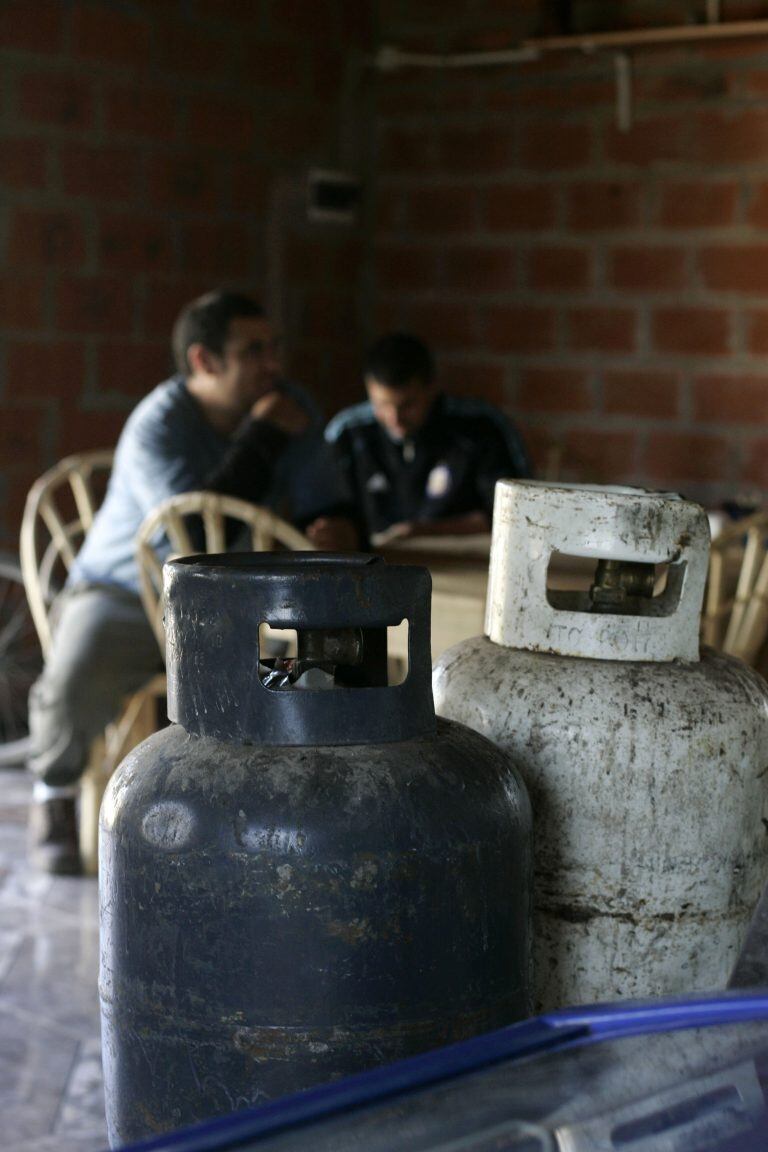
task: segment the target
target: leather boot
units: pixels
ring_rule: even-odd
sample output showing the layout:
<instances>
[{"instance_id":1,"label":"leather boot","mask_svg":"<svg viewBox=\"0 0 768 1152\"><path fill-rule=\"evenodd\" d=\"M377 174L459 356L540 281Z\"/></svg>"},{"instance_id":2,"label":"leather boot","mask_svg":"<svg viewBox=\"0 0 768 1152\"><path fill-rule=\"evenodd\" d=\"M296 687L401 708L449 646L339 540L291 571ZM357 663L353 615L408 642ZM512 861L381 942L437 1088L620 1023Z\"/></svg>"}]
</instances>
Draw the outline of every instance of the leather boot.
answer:
<instances>
[{"instance_id":1,"label":"leather boot","mask_svg":"<svg viewBox=\"0 0 768 1152\"><path fill-rule=\"evenodd\" d=\"M79 847L75 797L55 797L47 799L32 801L29 818L29 859L34 868L54 874L79 874L82 870Z\"/></svg>"}]
</instances>

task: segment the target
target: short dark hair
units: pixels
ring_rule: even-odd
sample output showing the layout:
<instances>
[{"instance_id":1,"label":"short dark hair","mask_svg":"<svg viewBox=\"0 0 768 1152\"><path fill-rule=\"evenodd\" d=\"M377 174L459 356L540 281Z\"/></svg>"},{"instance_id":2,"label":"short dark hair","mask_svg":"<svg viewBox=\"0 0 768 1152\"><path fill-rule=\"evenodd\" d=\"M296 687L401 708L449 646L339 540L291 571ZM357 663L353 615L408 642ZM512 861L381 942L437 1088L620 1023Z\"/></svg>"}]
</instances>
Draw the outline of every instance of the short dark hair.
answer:
<instances>
[{"instance_id":1,"label":"short dark hair","mask_svg":"<svg viewBox=\"0 0 768 1152\"><path fill-rule=\"evenodd\" d=\"M185 376L190 372L187 354L191 345L199 343L210 351L221 355L227 337L231 320L240 317L263 317L264 312L261 306L251 298L243 294L229 291L213 291L195 299L184 308L175 322L172 333L172 349L177 370Z\"/></svg>"},{"instance_id":2,"label":"short dark hair","mask_svg":"<svg viewBox=\"0 0 768 1152\"><path fill-rule=\"evenodd\" d=\"M402 388L416 380L426 386L430 384L434 378L434 364L430 351L420 339L408 333L394 332L382 336L369 348L364 361L364 375L372 377L389 387Z\"/></svg>"}]
</instances>

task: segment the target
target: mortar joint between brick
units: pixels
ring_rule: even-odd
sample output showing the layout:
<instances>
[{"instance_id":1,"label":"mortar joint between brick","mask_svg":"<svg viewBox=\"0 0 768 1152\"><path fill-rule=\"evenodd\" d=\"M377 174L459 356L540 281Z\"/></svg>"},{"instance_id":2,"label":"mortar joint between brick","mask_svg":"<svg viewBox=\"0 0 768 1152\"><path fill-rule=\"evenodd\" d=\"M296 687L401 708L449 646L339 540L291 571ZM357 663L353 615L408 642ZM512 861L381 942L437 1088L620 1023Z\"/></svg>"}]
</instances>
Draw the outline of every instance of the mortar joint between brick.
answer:
<instances>
[{"instance_id":1,"label":"mortar joint between brick","mask_svg":"<svg viewBox=\"0 0 768 1152\"><path fill-rule=\"evenodd\" d=\"M61 273L49 268L45 271L43 293L43 325L48 335L55 330L56 326L55 308L56 290Z\"/></svg>"},{"instance_id":2,"label":"mortar joint between brick","mask_svg":"<svg viewBox=\"0 0 768 1152\"><path fill-rule=\"evenodd\" d=\"M6 335L0 335L0 403L4 403L10 399L10 395L9 388L11 384L8 374L8 341Z\"/></svg>"},{"instance_id":3,"label":"mortar joint between brick","mask_svg":"<svg viewBox=\"0 0 768 1152\"><path fill-rule=\"evenodd\" d=\"M84 377L79 395L86 398L91 397L97 393L99 388L98 371L98 346L101 341L94 337L84 339Z\"/></svg>"}]
</instances>

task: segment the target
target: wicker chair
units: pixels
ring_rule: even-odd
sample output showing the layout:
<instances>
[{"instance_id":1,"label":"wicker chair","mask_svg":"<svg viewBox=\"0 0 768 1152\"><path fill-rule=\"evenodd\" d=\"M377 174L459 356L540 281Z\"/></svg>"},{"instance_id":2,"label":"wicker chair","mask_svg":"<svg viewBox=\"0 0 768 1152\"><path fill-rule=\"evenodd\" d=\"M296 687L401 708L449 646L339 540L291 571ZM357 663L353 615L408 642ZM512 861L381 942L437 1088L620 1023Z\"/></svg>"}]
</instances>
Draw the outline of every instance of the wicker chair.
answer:
<instances>
[{"instance_id":1,"label":"wicker chair","mask_svg":"<svg viewBox=\"0 0 768 1152\"><path fill-rule=\"evenodd\" d=\"M136 536L136 557L139 569L142 600L162 652L165 656L165 635L163 626L162 575L162 560L158 552L159 543L169 541L174 556L188 555L195 552L218 553L226 550L228 531L232 526L239 529L243 547L247 545L254 551L289 550L314 550L314 546L302 533L268 509L234 497L200 490L168 498L147 515ZM196 547L190 534L189 518L200 518L204 531L204 548Z\"/></svg>"},{"instance_id":2,"label":"wicker chair","mask_svg":"<svg viewBox=\"0 0 768 1152\"><path fill-rule=\"evenodd\" d=\"M67 457L47 471L34 483L28 494L21 527L20 558L25 591L44 657L48 656L52 644L51 609L90 527L103 497L112 467L113 453L109 450L97 450ZM97 833L99 808L106 783L114 769L126 754L157 727L157 700L165 694L165 675L151 676L140 690L127 698L115 719L91 746L88 765L81 781L80 808L80 849L85 871L94 875L97 870Z\"/></svg>"},{"instance_id":3,"label":"wicker chair","mask_svg":"<svg viewBox=\"0 0 768 1152\"><path fill-rule=\"evenodd\" d=\"M758 512L727 527L712 542L707 586L702 622L702 642L739 658L751 666L755 665L768 633L768 512Z\"/></svg>"},{"instance_id":4,"label":"wicker chair","mask_svg":"<svg viewBox=\"0 0 768 1152\"><path fill-rule=\"evenodd\" d=\"M67 457L38 479L29 492L22 524L20 550L25 590L44 656L49 653L52 639L50 611L105 493L114 453L102 450ZM167 537L176 556L200 550L194 547L187 523L189 516L200 516L204 525L205 552L225 551L228 523L235 522L247 531L249 545L256 551L275 547L313 549L311 543L298 531L269 511L238 499L209 492L194 492L168 498L146 517L136 536L136 551L140 575L142 600L164 656L165 640L162 624L162 563L155 549ZM98 817L102 796L112 772L128 752L157 728L157 701L166 694L165 673L151 677L138 692L126 699L120 714L92 746L87 769L81 781L80 846L85 870L93 875L97 870Z\"/></svg>"}]
</instances>

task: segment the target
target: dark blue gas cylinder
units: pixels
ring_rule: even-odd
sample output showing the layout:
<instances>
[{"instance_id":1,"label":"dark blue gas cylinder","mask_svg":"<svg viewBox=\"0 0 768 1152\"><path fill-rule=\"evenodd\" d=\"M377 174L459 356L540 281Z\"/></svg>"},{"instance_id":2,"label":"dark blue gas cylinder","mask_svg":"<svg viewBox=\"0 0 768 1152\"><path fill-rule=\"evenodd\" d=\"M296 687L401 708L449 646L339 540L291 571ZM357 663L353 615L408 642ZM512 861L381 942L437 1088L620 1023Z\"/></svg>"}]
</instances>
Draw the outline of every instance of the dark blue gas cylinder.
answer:
<instances>
[{"instance_id":1,"label":"dark blue gas cylinder","mask_svg":"<svg viewBox=\"0 0 768 1152\"><path fill-rule=\"evenodd\" d=\"M171 562L165 570L169 727L149 738L127 757L108 785L100 820L101 1009L108 1129L114 1147L508 1024L530 1011L531 814L525 787L507 755L460 723L435 718L431 693L429 628L430 576L424 568L386 564L376 558L293 553L192 557ZM259 626L297 630L298 656L281 673L260 655ZM386 628L409 623L409 665L404 683L387 685Z\"/></svg>"}]
</instances>

